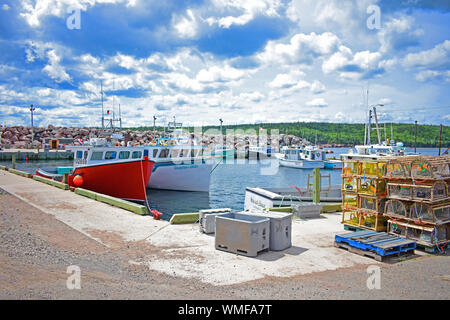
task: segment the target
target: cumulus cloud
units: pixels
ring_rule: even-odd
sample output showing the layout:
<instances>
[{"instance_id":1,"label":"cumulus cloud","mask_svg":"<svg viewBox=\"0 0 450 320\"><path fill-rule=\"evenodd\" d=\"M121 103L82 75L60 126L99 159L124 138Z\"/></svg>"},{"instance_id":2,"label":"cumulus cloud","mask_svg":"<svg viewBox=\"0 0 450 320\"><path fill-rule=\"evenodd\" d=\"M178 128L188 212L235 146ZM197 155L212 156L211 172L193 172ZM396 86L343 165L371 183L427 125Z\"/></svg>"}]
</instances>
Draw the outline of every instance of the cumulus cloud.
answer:
<instances>
[{"instance_id":1,"label":"cumulus cloud","mask_svg":"<svg viewBox=\"0 0 450 320\"><path fill-rule=\"evenodd\" d=\"M66 72L64 67L60 64L61 59L57 54L55 50L51 50L47 52L48 59L48 63L43 69L43 71L47 73L49 77L53 79L58 82L68 81L72 80L68 73Z\"/></svg>"},{"instance_id":2,"label":"cumulus cloud","mask_svg":"<svg viewBox=\"0 0 450 320\"><path fill-rule=\"evenodd\" d=\"M329 106L328 105L328 103L323 99L325 98L317 98L307 102L306 105L306 106L315 107L321 108Z\"/></svg>"},{"instance_id":3,"label":"cumulus cloud","mask_svg":"<svg viewBox=\"0 0 450 320\"><path fill-rule=\"evenodd\" d=\"M277 41L269 41L263 51L256 57L261 61L267 63L300 64L311 64L315 58L328 55L332 53L338 49L340 42L339 38L334 34L330 32L319 34L313 32L309 34L298 33L294 35L287 44L281 43Z\"/></svg>"},{"instance_id":4,"label":"cumulus cloud","mask_svg":"<svg viewBox=\"0 0 450 320\"><path fill-rule=\"evenodd\" d=\"M413 18L409 16L402 16L398 18L392 18L385 23L380 31L378 35L381 45L380 51L385 52L402 50L408 47L418 45L420 37L425 33L422 29L413 29L414 23L415 22Z\"/></svg>"},{"instance_id":5,"label":"cumulus cloud","mask_svg":"<svg viewBox=\"0 0 450 320\"><path fill-rule=\"evenodd\" d=\"M416 53L409 53L403 60L403 65L407 68L416 68L439 69L448 69L450 66L450 40L445 40L444 42L437 45L433 48L428 50L421 51Z\"/></svg>"},{"instance_id":6,"label":"cumulus cloud","mask_svg":"<svg viewBox=\"0 0 450 320\"><path fill-rule=\"evenodd\" d=\"M322 67L322 71L326 74L334 72L338 72L341 77L353 79L360 79L365 77L370 78L383 73L388 69L392 67L396 60L383 60L380 52L361 51L353 54L351 49L344 46L340 46L339 51L335 53L323 62Z\"/></svg>"},{"instance_id":7,"label":"cumulus cloud","mask_svg":"<svg viewBox=\"0 0 450 320\"><path fill-rule=\"evenodd\" d=\"M279 16L278 11L281 6L281 1L277 0L240 1L229 0L213 0L212 4L219 12L236 11L242 14L237 15L229 15L220 17L214 16L210 16L204 20L210 25L216 24L220 27L225 28L229 28L233 25L244 25L253 20L256 16L261 15L272 17Z\"/></svg>"},{"instance_id":8,"label":"cumulus cloud","mask_svg":"<svg viewBox=\"0 0 450 320\"><path fill-rule=\"evenodd\" d=\"M197 34L199 26L196 18L194 15L193 11L189 9L187 9L186 14L185 16L174 15L173 20L173 26L177 34L180 38L194 38Z\"/></svg>"}]
</instances>

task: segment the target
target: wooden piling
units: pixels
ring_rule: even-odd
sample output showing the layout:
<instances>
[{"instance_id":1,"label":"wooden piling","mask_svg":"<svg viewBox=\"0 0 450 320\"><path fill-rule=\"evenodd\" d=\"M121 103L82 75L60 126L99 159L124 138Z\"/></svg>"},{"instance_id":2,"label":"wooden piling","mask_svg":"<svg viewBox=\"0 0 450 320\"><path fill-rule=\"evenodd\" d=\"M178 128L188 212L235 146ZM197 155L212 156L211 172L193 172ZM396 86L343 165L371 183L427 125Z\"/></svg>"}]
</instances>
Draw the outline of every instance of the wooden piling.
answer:
<instances>
[{"instance_id":1,"label":"wooden piling","mask_svg":"<svg viewBox=\"0 0 450 320\"><path fill-rule=\"evenodd\" d=\"M312 199L314 203L319 203L320 201L320 191L321 187L320 185L321 181L320 170L319 168L315 168L314 170L313 168L313 195Z\"/></svg>"},{"instance_id":2,"label":"wooden piling","mask_svg":"<svg viewBox=\"0 0 450 320\"><path fill-rule=\"evenodd\" d=\"M12 158L11 168L14 169L15 169L16 157L16 153L12 153L12 157L11 160Z\"/></svg>"}]
</instances>

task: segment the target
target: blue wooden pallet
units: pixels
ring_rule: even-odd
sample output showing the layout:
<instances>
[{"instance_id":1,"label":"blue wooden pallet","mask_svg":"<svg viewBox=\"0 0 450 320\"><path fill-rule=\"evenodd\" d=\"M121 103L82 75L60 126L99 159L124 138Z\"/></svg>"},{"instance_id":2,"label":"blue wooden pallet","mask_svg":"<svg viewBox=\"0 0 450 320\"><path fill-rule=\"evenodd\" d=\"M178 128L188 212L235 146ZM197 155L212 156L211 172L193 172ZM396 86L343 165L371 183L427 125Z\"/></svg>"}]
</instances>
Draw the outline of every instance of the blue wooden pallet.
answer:
<instances>
[{"instance_id":1,"label":"blue wooden pallet","mask_svg":"<svg viewBox=\"0 0 450 320\"><path fill-rule=\"evenodd\" d=\"M417 245L415 241L395 236L384 232L367 231L363 231L351 232L335 235L335 241L337 244L344 243L354 248L365 251L373 252L382 257L409 251L414 250Z\"/></svg>"}]
</instances>

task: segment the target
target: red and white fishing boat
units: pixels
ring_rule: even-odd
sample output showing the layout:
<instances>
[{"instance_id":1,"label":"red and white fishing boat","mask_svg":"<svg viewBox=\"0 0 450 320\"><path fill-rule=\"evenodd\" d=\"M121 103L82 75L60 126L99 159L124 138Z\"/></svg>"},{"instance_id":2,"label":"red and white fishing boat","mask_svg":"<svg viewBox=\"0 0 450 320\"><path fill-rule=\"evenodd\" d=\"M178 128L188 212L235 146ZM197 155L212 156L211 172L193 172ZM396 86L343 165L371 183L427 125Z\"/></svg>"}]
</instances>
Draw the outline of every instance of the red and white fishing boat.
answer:
<instances>
[{"instance_id":1,"label":"red and white fishing boat","mask_svg":"<svg viewBox=\"0 0 450 320\"><path fill-rule=\"evenodd\" d=\"M75 187L81 187L93 191L123 199L133 201L146 202L146 188L150 178L155 162L148 159L148 155L140 148L128 146L113 145L102 138L97 138L89 140L89 143L77 146L67 146L66 149L74 152L74 159L73 168L64 167L62 168L43 168L36 170L36 175L47 178L61 180L64 171L69 172L69 185Z\"/></svg>"}]
</instances>

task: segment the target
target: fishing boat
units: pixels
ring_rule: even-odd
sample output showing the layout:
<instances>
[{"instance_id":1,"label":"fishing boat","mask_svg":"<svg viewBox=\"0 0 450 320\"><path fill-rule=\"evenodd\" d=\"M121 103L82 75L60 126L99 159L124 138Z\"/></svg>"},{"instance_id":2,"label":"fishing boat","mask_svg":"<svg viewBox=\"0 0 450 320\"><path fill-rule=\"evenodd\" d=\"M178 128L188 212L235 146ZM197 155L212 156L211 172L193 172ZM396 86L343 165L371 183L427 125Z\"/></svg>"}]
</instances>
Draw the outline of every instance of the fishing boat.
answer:
<instances>
[{"instance_id":1,"label":"fishing boat","mask_svg":"<svg viewBox=\"0 0 450 320\"><path fill-rule=\"evenodd\" d=\"M204 146L197 143L196 139L192 139L180 137L172 138L159 138L149 145L141 146L144 153L148 154L150 159L155 162L152 174L147 187L158 189L184 191L190 191L209 192L210 181L210 177L214 160L209 156L203 156Z\"/></svg>"},{"instance_id":2,"label":"fishing boat","mask_svg":"<svg viewBox=\"0 0 450 320\"><path fill-rule=\"evenodd\" d=\"M273 153L273 148L269 145L250 145L248 150L249 154L249 159L265 159L271 157Z\"/></svg>"},{"instance_id":3,"label":"fishing boat","mask_svg":"<svg viewBox=\"0 0 450 320\"><path fill-rule=\"evenodd\" d=\"M230 157L234 158L235 154L236 153L234 148L229 147L225 145L216 145L215 147L214 145L213 151L209 153L204 153L204 156L208 157L221 158L230 158Z\"/></svg>"},{"instance_id":4,"label":"fishing boat","mask_svg":"<svg viewBox=\"0 0 450 320\"><path fill-rule=\"evenodd\" d=\"M146 187L151 176L155 164L141 148L121 145L108 142L105 138L94 138L85 144L77 146L67 146L66 149L74 153L74 160L72 169L68 167L62 168L41 168L36 171L36 175L51 179L62 180L63 173L69 173L68 180L68 184L73 187L79 187L104 194L127 200L142 202L146 202Z\"/></svg>"},{"instance_id":5,"label":"fishing boat","mask_svg":"<svg viewBox=\"0 0 450 320\"><path fill-rule=\"evenodd\" d=\"M364 145L355 145L354 150L352 148L348 153L340 155L342 160L377 160L388 157L397 156L413 156L419 154L408 152L402 142L396 142L392 139L393 135L392 126L391 129L391 139L386 137L386 127L384 127L385 131L385 141L381 141L380 127L379 126L376 110L376 106L373 106L373 112L371 108L369 111L368 123L365 127ZM371 120L373 116L376 121L376 125L378 144L371 144Z\"/></svg>"},{"instance_id":6,"label":"fishing boat","mask_svg":"<svg viewBox=\"0 0 450 320\"><path fill-rule=\"evenodd\" d=\"M275 157L279 160L279 165L292 168L309 169L320 168L324 168L324 161L326 157L325 154L325 150L319 148L314 146L310 146L300 147L295 146L289 147L285 146L280 149L280 153L275 153Z\"/></svg>"}]
</instances>

